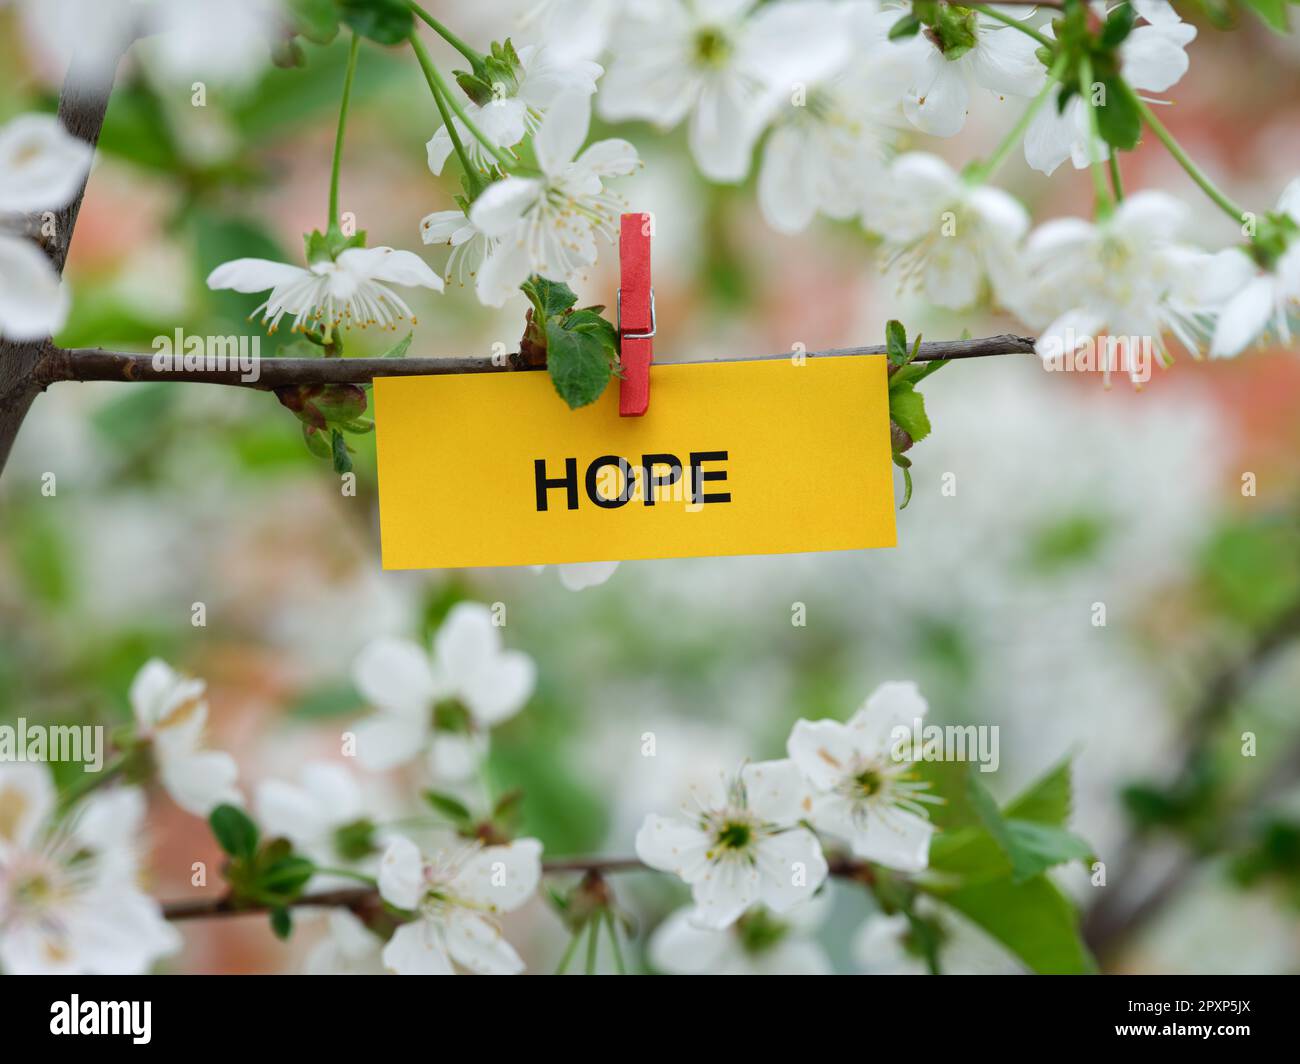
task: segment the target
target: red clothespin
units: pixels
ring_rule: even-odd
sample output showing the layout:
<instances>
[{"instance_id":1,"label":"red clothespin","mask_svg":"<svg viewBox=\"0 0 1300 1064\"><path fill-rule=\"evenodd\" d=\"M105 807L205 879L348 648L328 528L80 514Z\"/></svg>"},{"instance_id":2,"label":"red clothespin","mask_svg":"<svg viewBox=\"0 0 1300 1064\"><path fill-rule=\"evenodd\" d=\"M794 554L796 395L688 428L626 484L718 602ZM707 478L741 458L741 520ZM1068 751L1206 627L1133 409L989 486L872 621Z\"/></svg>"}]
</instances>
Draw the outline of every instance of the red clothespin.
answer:
<instances>
[{"instance_id":1,"label":"red clothespin","mask_svg":"<svg viewBox=\"0 0 1300 1064\"><path fill-rule=\"evenodd\" d=\"M620 362L623 376L620 382L619 413L625 417L643 416L648 408L649 392L649 370L653 355L653 339L656 329L654 298L651 282L651 239L652 221L650 215L641 213L626 213L621 216L620 251L620 286L617 299L617 318L620 341Z\"/></svg>"}]
</instances>

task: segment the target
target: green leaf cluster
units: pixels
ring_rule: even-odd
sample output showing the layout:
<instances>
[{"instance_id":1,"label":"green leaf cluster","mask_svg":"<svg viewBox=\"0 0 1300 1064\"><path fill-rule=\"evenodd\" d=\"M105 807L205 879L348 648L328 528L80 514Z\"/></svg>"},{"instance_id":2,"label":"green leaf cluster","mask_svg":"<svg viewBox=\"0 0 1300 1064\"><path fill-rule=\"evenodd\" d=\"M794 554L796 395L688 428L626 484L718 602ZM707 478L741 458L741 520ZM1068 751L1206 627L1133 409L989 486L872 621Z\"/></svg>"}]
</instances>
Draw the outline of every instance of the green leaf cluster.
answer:
<instances>
[{"instance_id":1,"label":"green leaf cluster","mask_svg":"<svg viewBox=\"0 0 1300 1064\"><path fill-rule=\"evenodd\" d=\"M224 804L216 807L209 816L209 825L218 843L229 858L224 872L235 906L266 906L270 908L272 928L279 938L287 938L292 929L289 907L299 897L317 869L311 860L293 851L291 843L283 838L261 841L259 829L243 810L233 805Z\"/></svg>"},{"instance_id":2,"label":"green leaf cluster","mask_svg":"<svg viewBox=\"0 0 1300 1064\"><path fill-rule=\"evenodd\" d=\"M544 360L556 391L573 410L598 400L614 374L618 350L618 334L613 324L602 316L603 305L574 309L578 298L567 285L534 275L522 287L531 304L520 354L528 364L540 365Z\"/></svg>"}]
</instances>

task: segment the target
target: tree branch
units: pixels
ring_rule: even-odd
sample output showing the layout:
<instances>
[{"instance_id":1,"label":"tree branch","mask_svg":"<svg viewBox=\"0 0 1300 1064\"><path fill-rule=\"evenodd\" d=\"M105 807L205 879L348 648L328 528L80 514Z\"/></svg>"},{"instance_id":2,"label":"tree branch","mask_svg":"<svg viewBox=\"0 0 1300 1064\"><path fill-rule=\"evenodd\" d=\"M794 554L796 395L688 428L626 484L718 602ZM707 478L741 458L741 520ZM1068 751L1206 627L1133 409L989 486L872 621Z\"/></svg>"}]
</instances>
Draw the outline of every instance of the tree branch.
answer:
<instances>
[{"instance_id":1,"label":"tree branch","mask_svg":"<svg viewBox=\"0 0 1300 1064\"><path fill-rule=\"evenodd\" d=\"M515 355L495 362L491 357L345 358L269 358L259 361L257 381L243 380L244 372L231 357L224 368L193 370L154 367L154 355L112 352L99 349L66 349L47 347L34 373L41 389L57 381L182 382L210 384L266 390L309 384L365 383L381 377L390 377L526 371ZM1034 338L1005 334L986 338L922 343L916 361L920 362L1033 353ZM884 354L883 345L806 352L808 358ZM794 357L792 352L735 359L702 359L686 363L785 360Z\"/></svg>"},{"instance_id":2,"label":"tree branch","mask_svg":"<svg viewBox=\"0 0 1300 1064\"><path fill-rule=\"evenodd\" d=\"M165 919L173 921L266 914L270 907L263 905L236 905L228 895L162 903ZM582 873L610 874L641 871L656 871L635 858L568 858L543 862L543 874ZM378 901L378 890L368 887L354 887L303 896L292 903L289 907L344 908L356 911L373 907ZM869 885L875 878L869 864L841 856L828 859L830 875L855 880Z\"/></svg>"}]
</instances>

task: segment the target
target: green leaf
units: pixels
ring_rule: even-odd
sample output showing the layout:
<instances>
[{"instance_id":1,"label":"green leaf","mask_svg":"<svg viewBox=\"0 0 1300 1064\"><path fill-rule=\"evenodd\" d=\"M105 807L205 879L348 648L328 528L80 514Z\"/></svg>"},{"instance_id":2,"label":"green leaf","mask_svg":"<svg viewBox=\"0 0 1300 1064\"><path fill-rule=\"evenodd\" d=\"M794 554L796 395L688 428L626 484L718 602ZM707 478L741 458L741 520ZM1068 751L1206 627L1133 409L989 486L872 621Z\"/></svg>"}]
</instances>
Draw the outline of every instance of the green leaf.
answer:
<instances>
[{"instance_id":1,"label":"green leaf","mask_svg":"<svg viewBox=\"0 0 1300 1064\"><path fill-rule=\"evenodd\" d=\"M926 412L922 395L909 384L889 392L890 417L911 437L914 444L919 442L929 435L932 428Z\"/></svg>"},{"instance_id":2,"label":"green leaf","mask_svg":"<svg viewBox=\"0 0 1300 1064\"><path fill-rule=\"evenodd\" d=\"M330 460L332 456L331 443L326 437L325 432L304 422L302 426L304 439L310 453L323 460Z\"/></svg>"},{"instance_id":3,"label":"green leaf","mask_svg":"<svg viewBox=\"0 0 1300 1064\"><path fill-rule=\"evenodd\" d=\"M887 356L890 363L896 366L901 366L908 361L908 351L905 327L899 320L890 320L886 327L886 338Z\"/></svg>"},{"instance_id":4,"label":"green leaf","mask_svg":"<svg viewBox=\"0 0 1300 1064\"><path fill-rule=\"evenodd\" d=\"M290 854L273 861L265 867L257 878L257 888L264 894L279 898L292 898L298 895L316 872L316 865L308 858L295 854Z\"/></svg>"},{"instance_id":5,"label":"green leaf","mask_svg":"<svg viewBox=\"0 0 1300 1064\"><path fill-rule=\"evenodd\" d=\"M1243 0L1271 29L1280 34L1286 34L1289 30L1289 23L1286 0Z\"/></svg>"},{"instance_id":6,"label":"green leaf","mask_svg":"<svg viewBox=\"0 0 1300 1064\"><path fill-rule=\"evenodd\" d=\"M1114 149L1129 151L1136 147L1141 131L1142 121L1140 112L1121 77L1117 74L1103 77L1099 81L1104 86L1105 104L1096 108L1098 129L1103 139Z\"/></svg>"},{"instance_id":7,"label":"green leaf","mask_svg":"<svg viewBox=\"0 0 1300 1064\"><path fill-rule=\"evenodd\" d=\"M1039 876L1019 884L1004 880L970 885L948 893L938 892L934 895L965 916L1005 946L1035 972L1042 974L1087 974L1095 971L1095 963L1080 938L1077 915L1068 899L1045 877Z\"/></svg>"},{"instance_id":8,"label":"green leaf","mask_svg":"<svg viewBox=\"0 0 1300 1064\"><path fill-rule=\"evenodd\" d=\"M1071 764L1066 758L1028 787L1018 796L1006 805L1002 812L1005 817L1025 821L1063 826L1068 822L1072 807Z\"/></svg>"},{"instance_id":9,"label":"green leaf","mask_svg":"<svg viewBox=\"0 0 1300 1064\"><path fill-rule=\"evenodd\" d=\"M577 301L577 295L566 285L534 274L522 287L547 320L557 317L574 306Z\"/></svg>"},{"instance_id":10,"label":"green leaf","mask_svg":"<svg viewBox=\"0 0 1300 1064\"><path fill-rule=\"evenodd\" d=\"M270 927L277 938L286 942L292 934L292 919L289 909L282 907L278 907L270 910Z\"/></svg>"},{"instance_id":11,"label":"green leaf","mask_svg":"<svg viewBox=\"0 0 1300 1064\"><path fill-rule=\"evenodd\" d=\"M618 334L614 325L594 307L571 312L562 323L567 330L587 332L597 337L610 350L616 350L618 346Z\"/></svg>"},{"instance_id":12,"label":"green leaf","mask_svg":"<svg viewBox=\"0 0 1300 1064\"><path fill-rule=\"evenodd\" d=\"M383 353L380 357L387 358L401 358L405 356L413 340L413 332L409 332L405 337Z\"/></svg>"},{"instance_id":13,"label":"green leaf","mask_svg":"<svg viewBox=\"0 0 1300 1064\"><path fill-rule=\"evenodd\" d=\"M973 768L969 775L969 785L973 803L987 831L1010 862L1012 878L1018 883L1023 883L1051 867L1072 860L1087 860L1092 854L1090 844L1058 825L1009 819L999 810L992 796L980 781Z\"/></svg>"},{"instance_id":14,"label":"green leaf","mask_svg":"<svg viewBox=\"0 0 1300 1064\"><path fill-rule=\"evenodd\" d=\"M384 45L396 45L404 42L414 27L414 15L404 0L337 0L342 20L356 33Z\"/></svg>"},{"instance_id":15,"label":"green leaf","mask_svg":"<svg viewBox=\"0 0 1300 1064\"><path fill-rule=\"evenodd\" d=\"M223 804L216 807L209 816L209 824L218 843L226 854L236 858L250 859L255 853L259 838L258 828L242 809L229 804Z\"/></svg>"},{"instance_id":16,"label":"green leaf","mask_svg":"<svg viewBox=\"0 0 1300 1064\"><path fill-rule=\"evenodd\" d=\"M288 9L295 31L313 43L326 45L333 41L339 30L339 15L334 0L288 0Z\"/></svg>"},{"instance_id":17,"label":"green leaf","mask_svg":"<svg viewBox=\"0 0 1300 1064\"><path fill-rule=\"evenodd\" d=\"M348 447L342 432L337 429L331 429L331 454L334 471L339 474L351 472L353 468Z\"/></svg>"},{"instance_id":18,"label":"green leaf","mask_svg":"<svg viewBox=\"0 0 1300 1064\"><path fill-rule=\"evenodd\" d=\"M436 811L446 816L458 824L467 824L473 819L470 811L460 800L449 794L432 790L427 790L422 793L425 801Z\"/></svg>"},{"instance_id":19,"label":"green leaf","mask_svg":"<svg viewBox=\"0 0 1300 1064\"><path fill-rule=\"evenodd\" d=\"M903 472L905 487L904 497L899 508L906 509L910 502L913 492L913 483L910 470L912 463L904 454L895 452L893 456L893 461Z\"/></svg>"},{"instance_id":20,"label":"green leaf","mask_svg":"<svg viewBox=\"0 0 1300 1064\"><path fill-rule=\"evenodd\" d=\"M1107 49L1115 48L1127 38L1133 29L1136 19L1135 11L1130 3L1124 2L1111 11L1103 26L1099 42Z\"/></svg>"},{"instance_id":21,"label":"green leaf","mask_svg":"<svg viewBox=\"0 0 1300 1064\"><path fill-rule=\"evenodd\" d=\"M893 41L914 36L922 29L922 23L915 15L909 14L896 21L889 31L888 38Z\"/></svg>"},{"instance_id":22,"label":"green leaf","mask_svg":"<svg viewBox=\"0 0 1300 1064\"><path fill-rule=\"evenodd\" d=\"M591 329L569 330L552 321L547 323L547 366L556 391L573 410L594 402L602 394L612 375L612 350L604 338Z\"/></svg>"}]
</instances>

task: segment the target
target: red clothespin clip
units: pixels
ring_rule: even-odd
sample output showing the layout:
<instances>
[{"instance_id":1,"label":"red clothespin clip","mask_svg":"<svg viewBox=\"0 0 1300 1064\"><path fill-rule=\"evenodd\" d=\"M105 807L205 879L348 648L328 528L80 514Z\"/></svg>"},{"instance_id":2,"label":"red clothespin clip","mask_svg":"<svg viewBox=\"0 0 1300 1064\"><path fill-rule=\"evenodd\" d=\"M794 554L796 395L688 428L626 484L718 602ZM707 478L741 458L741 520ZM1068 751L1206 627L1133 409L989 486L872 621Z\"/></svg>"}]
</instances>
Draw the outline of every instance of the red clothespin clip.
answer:
<instances>
[{"instance_id":1,"label":"red clothespin clip","mask_svg":"<svg viewBox=\"0 0 1300 1064\"><path fill-rule=\"evenodd\" d=\"M653 340L656 330L654 297L651 282L651 239L652 221L650 215L641 213L626 213L621 216L620 249L620 285L617 298L617 322L620 340L620 358L622 377L620 383L619 412L622 417L643 416L648 408L649 390L649 370L653 355Z\"/></svg>"}]
</instances>

